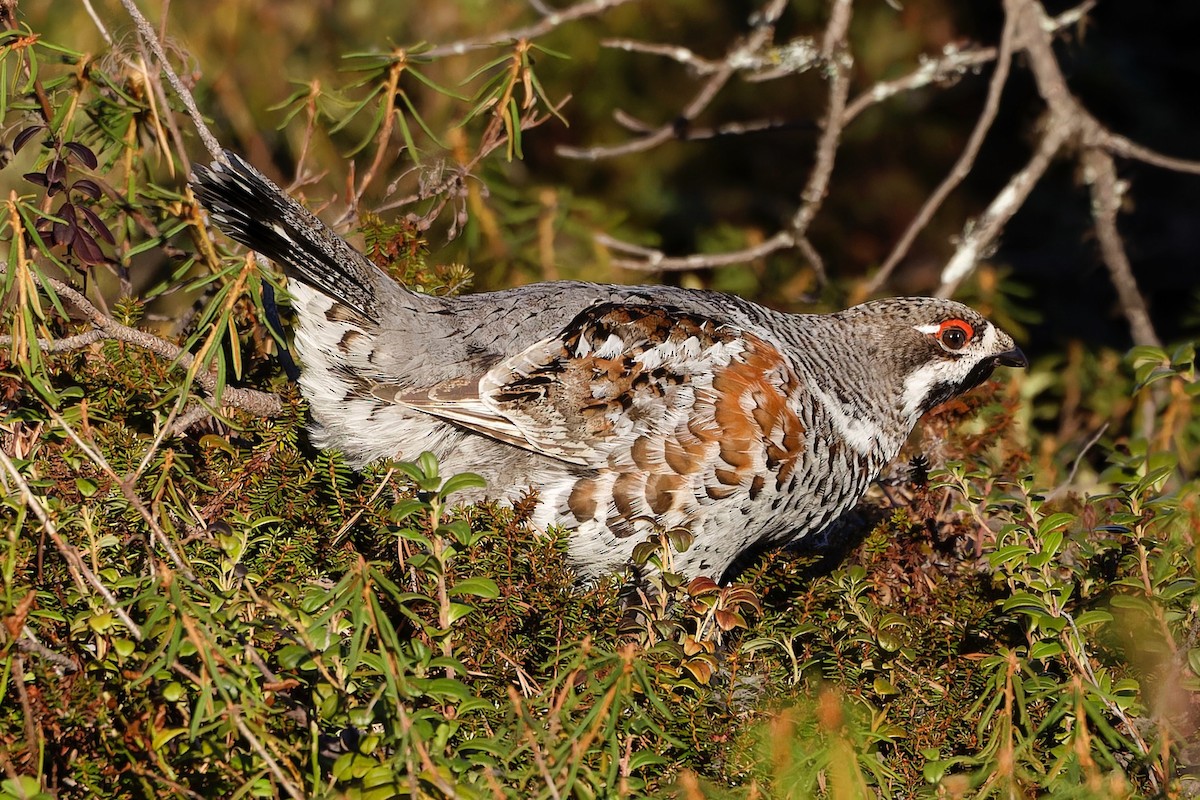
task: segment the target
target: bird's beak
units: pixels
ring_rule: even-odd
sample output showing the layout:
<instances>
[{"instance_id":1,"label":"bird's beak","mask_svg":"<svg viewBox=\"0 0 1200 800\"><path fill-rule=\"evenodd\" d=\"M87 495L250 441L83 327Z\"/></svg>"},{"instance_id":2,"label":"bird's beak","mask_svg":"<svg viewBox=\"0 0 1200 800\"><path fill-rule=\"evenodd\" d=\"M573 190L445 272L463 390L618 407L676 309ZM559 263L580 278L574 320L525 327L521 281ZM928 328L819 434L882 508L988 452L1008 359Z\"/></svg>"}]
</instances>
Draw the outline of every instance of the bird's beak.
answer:
<instances>
[{"instance_id":1,"label":"bird's beak","mask_svg":"<svg viewBox=\"0 0 1200 800\"><path fill-rule=\"evenodd\" d=\"M1028 367L1029 362L1027 358L1020 348L1016 347L1001 353L994 357L995 364L1009 367L1022 368Z\"/></svg>"}]
</instances>

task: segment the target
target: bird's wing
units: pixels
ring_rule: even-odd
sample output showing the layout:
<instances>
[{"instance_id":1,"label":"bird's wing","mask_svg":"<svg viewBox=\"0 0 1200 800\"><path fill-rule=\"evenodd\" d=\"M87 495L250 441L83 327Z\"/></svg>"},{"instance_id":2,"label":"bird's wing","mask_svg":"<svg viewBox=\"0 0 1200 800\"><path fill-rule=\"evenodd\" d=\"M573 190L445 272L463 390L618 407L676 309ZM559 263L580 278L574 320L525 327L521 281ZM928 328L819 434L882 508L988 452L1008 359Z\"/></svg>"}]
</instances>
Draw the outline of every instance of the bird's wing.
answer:
<instances>
[{"instance_id":1,"label":"bird's wing","mask_svg":"<svg viewBox=\"0 0 1200 800\"><path fill-rule=\"evenodd\" d=\"M396 394L387 399L458 424L479 433L566 462L590 468L634 466L679 476L706 474L702 483L749 488L770 474L789 476L803 447L804 427L794 408L802 388L792 367L775 346L751 333L681 309L657 305L602 303L586 308L558 333L495 365L479 378L438 386L426 392Z\"/></svg>"}]
</instances>

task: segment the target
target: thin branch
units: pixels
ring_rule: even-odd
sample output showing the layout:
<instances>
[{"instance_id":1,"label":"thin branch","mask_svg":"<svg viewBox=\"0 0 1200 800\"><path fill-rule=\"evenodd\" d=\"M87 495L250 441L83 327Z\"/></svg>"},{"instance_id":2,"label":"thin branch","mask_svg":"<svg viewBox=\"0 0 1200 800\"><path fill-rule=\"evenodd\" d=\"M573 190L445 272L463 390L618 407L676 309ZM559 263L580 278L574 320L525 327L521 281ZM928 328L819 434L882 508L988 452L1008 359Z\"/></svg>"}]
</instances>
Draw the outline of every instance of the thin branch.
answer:
<instances>
[{"instance_id":1,"label":"thin branch","mask_svg":"<svg viewBox=\"0 0 1200 800\"><path fill-rule=\"evenodd\" d=\"M627 252L638 252L642 260L614 259L614 265L627 269L658 272L704 269L746 262L803 243L802 251L809 259L821 284L826 280L823 262L805 236L808 227L823 203L843 128L842 121L848 95L852 61L846 41L852 10L852 0L834 0L829 22L822 40L821 57L831 68L829 103L821 124L822 134L818 142L814 165L802 194L803 202L791 220L790 229L779 232L757 245L742 250L711 254L695 254L683 257L669 257L660 251L637 247L603 234L596 235L596 243ZM734 49L681 115L680 120L690 121L704 109L737 68L739 53L758 52L770 41L774 25L786 4L782 2L773 2L762 11L764 21L744 45ZM586 156L577 151L576 157L596 158L647 148L678 133L680 122L650 132L647 136L616 147L590 149Z\"/></svg>"},{"instance_id":2,"label":"thin branch","mask_svg":"<svg viewBox=\"0 0 1200 800\"><path fill-rule=\"evenodd\" d=\"M1123 190L1109 148L1121 146L1129 153L1136 145L1111 134L1071 93L1053 50L1051 24L1038 0L1005 0L1006 12L1019 26L1018 36L1039 91L1051 114L1050 129L1063 129L1063 137L1074 136L1083 144L1080 160L1091 185L1093 216L1102 254L1130 327L1134 342L1159 345L1161 341L1154 330L1145 301L1138 288L1116 225Z\"/></svg>"},{"instance_id":3,"label":"thin branch","mask_svg":"<svg viewBox=\"0 0 1200 800\"><path fill-rule=\"evenodd\" d=\"M1083 446L1073 462L1067 478L1058 486L1045 496L1048 502L1064 495L1069 491L1069 487L1073 484L1083 460L1089 451L1095 446L1108 430L1111 423L1106 421L1089 439Z\"/></svg>"},{"instance_id":4,"label":"thin branch","mask_svg":"<svg viewBox=\"0 0 1200 800\"><path fill-rule=\"evenodd\" d=\"M823 63L826 59L826 54L819 49L814 39L807 37L799 37L782 45L770 48L762 52L746 52L738 54L735 64L745 73L744 80L749 83L759 83L805 72Z\"/></svg>"},{"instance_id":5,"label":"thin branch","mask_svg":"<svg viewBox=\"0 0 1200 800\"><path fill-rule=\"evenodd\" d=\"M234 703L229 703L226 708L242 736L266 763L268 768L290 797L296 800L303 800L308 796L283 770L279 764L245 722Z\"/></svg>"},{"instance_id":6,"label":"thin branch","mask_svg":"<svg viewBox=\"0 0 1200 800\"><path fill-rule=\"evenodd\" d=\"M529 26L499 33L469 38L445 45L441 45L419 52L423 58L436 58L454 55L462 55L471 51L509 44L522 39L531 39L544 35L569 22L600 14L613 8L632 2L634 0L589 0L564 9L545 14L542 20Z\"/></svg>"},{"instance_id":7,"label":"thin branch","mask_svg":"<svg viewBox=\"0 0 1200 800\"><path fill-rule=\"evenodd\" d=\"M778 130L816 129L817 125L810 120L789 120L772 117L762 119L736 122L723 122L710 127L697 127L691 124L678 123L675 137L682 141L695 142L723 137ZM654 127L623 110L618 109L613 111L614 121L627 130L639 136L654 132Z\"/></svg>"},{"instance_id":8,"label":"thin branch","mask_svg":"<svg viewBox=\"0 0 1200 800\"><path fill-rule=\"evenodd\" d=\"M141 499L136 493L134 485L139 473L132 473L130 477L123 478L117 474L100 451L83 439L55 409L45 406L46 410L50 417L67 435L78 448L119 488L123 495L137 510L150 529L153 538L157 538L163 548L181 573L190 580L194 580L193 573L181 557L167 535ZM149 449L151 453L156 449L162 438L153 443Z\"/></svg>"},{"instance_id":9,"label":"thin branch","mask_svg":"<svg viewBox=\"0 0 1200 800\"><path fill-rule=\"evenodd\" d=\"M800 237L795 241L795 246L809 263L813 270L817 280L818 286L822 286L828 282L828 274L822 257L807 237Z\"/></svg>"},{"instance_id":10,"label":"thin branch","mask_svg":"<svg viewBox=\"0 0 1200 800\"><path fill-rule=\"evenodd\" d=\"M476 168L487 156L509 141L506 133L485 138L470 159L444 171L445 176L429 182L422 181L417 192L375 206L373 212L378 214L384 211L402 207L435 197L441 196L444 200L419 218L410 217L409 221L415 223L419 230L427 230L445 206L453 197L456 184L462 185L473 176ZM569 96L543 114L532 113L521 117L520 128L522 132L538 127L559 114L569 100ZM387 196L395 193L401 180L409 173L405 172L387 187Z\"/></svg>"},{"instance_id":11,"label":"thin branch","mask_svg":"<svg viewBox=\"0 0 1200 800\"><path fill-rule=\"evenodd\" d=\"M831 68L828 106L821 123L822 133L817 144L815 162L805 186L801 193L802 203L791 221L791 233L798 240L806 240L807 229L823 204L831 177L844 123L844 113L849 94L850 76L853 63L847 40L852 11L852 0L834 0L830 19L822 41L821 56ZM813 265L821 284L826 281L822 262L818 255ZM810 243L807 250L816 254Z\"/></svg>"},{"instance_id":12,"label":"thin branch","mask_svg":"<svg viewBox=\"0 0 1200 800\"><path fill-rule=\"evenodd\" d=\"M1174 171L1196 175L1200 175L1200 161L1187 160L1164 155L1112 132L1104 130L1100 132L1102 143L1106 150L1115 155L1139 161L1151 165Z\"/></svg>"},{"instance_id":13,"label":"thin branch","mask_svg":"<svg viewBox=\"0 0 1200 800\"><path fill-rule=\"evenodd\" d=\"M82 4L93 23L96 26L107 45L111 48L114 41L111 35L92 5L91 0L82 0Z\"/></svg>"},{"instance_id":14,"label":"thin branch","mask_svg":"<svg viewBox=\"0 0 1200 800\"><path fill-rule=\"evenodd\" d=\"M608 39L601 42L602 47L630 52L655 55L670 59L688 67L699 75L706 75L714 73L719 69L722 62L704 58L698 55L688 48L677 45L660 44L628 39Z\"/></svg>"},{"instance_id":15,"label":"thin branch","mask_svg":"<svg viewBox=\"0 0 1200 800\"><path fill-rule=\"evenodd\" d=\"M36 655L58 666L64 675L79 672L79 667L72 659L53 650L40 641L32 629L27 625L23 625L20 637L17 641L17 647L24 652Z\"/></svg>"},{"instance_id":16,"label":"thin branch","mask_svg":"<svg viewBox=\"0 0 1200 800\"><path fill-rule=\"evenodd\" d=\"M970 48L961 50L950 46L942 57L936 58L920 56L918 69L903 77L889 81L881 81L862 93L847 105L842 122L845 126L868 108L903 92L913 91L935 84L943 84L958 79L970 71L995 60L998 50L994 47Z\"/></svg>"},{"instance_id":17,"label":"thin branch","mask_svg":"<svg viewBox=\"0 0 1200 800\"><path fill-rule=\"evenodd\" d=\"M86 316L92 324L108 338L129 343L171 360L185 369L191 368L195 356L180 347L150 333L123 325L110 318L94 306L79 292L68 284L48 276L44 279L53 290ZM220 398L222 403L265 417L277 416L282 410L282 404L277 395L238 387L225 387ZM211 371L197 372L196 381L210 394L215 393L218 381L216 374Z\"/></svg>"},{"instance_id":18,"label":"thin branch","mask_svg":"<svg viewBox=\"0 0 1200 800\"><path fill-rule=\"evenodd\" d=\"M1097 148L1089 148L1083 153L1082 158L1091 192L1093 216L1102 256L1118 296L1121 307L1128 321L1133 341L1137 344L1161 347L1163 343L1154 330L1146 303L1138 287L1117 226L1117 217L1126 185L1117 178L1116 167L1110 154Z\"/></svg>"},{"instance_id":19,"label":"thin branch","mask_svg":"<svg viewBox=\"0 0 1200 800\"><path fill-rule=\"evenodd\" d=\"M103 330L93 329L82 333L60 339L35 339L38 349L44 352L54 353L71 351L85 348L96 342L110 338ZM11 347L13 343L13 337L9 335L0 335L0 347Z\"/></svg>"},{"instance_id":20,"label":"thin branch","mask_svg":"<svg viewBox=\"0 0 1200 800\"><path fill-rule=\"evenodd\" d=\"M998 113L1000 98L1009 75L1016 33L1017 21L1012 14L1006 16L994 70L983 109L963 151L947 176L927 200L866 288L867 293L875 293L890 276L895 268L906 255L919 234L929 223L946 199L970 173L983 142Z\"/></svg>"},{"instance_id":21,"label":"thin branch","mask_svg":"<svg viewBox=\"0 0 1200 800\"><path fill-rule=\"evenodd\" d=\"M135 24L141 38L148 45L158 61L162 72L166 76L177 96L183 103L201 140L213 159L219 160L223 158L221 145L209 129L191 93L174 70L167 57L157 33L137 6L135 0L121 0L122 5ZM179 155L185 157L182 150Z\"/></svg>"},{"instance_id":22,"label":"thin branch","mask_svg":"<svg viewBox=\"0 0 1200 800\"><path fill-rule=\"evenodd\" d=\"M581 148L561 146L555 150L560 156L583 160L596 160L646 151L677 137L680 126L686 126L703 112L739 69L737 58L740 54L758 52L770 42L774 32L774 25L787 5L787 0L771 0L760 14L761 21L743 43L735 45L721 62L719 68L711 73L676 119L650 132L645 136L616 145Z\"/></svg>"},{"instance_id":23,"label":"thin branch","mask_svg":"<svg viewBox=\"0 0 1200 800\"><path fill-rule=\"evenodd\" d=\"M794 235L786 231L781 231L759 244L742 250L711 254L697 254L681 257L668 257L659 250L636 246L602 233L594 235L597 244L628 252L636 252L644 258L637 260L617 258L612 259L613 265L629 270L655 272L698 270L743 263L764 257L774 252L796 246Z\"/></svg>"},{"instance_id":24,"label":"thin branch","mask_svg":"<svg viewBox=\"0 0 1200 800\"><path fill-rule=\"evenodd\" d=\"M403 51L396 51L394 60L388 67L386 85L382 93L383 108L380 114L381 123L378 132L374 137L376 143L375 154L365 173L355 189L351 201L351 210L356 208L381 167L388 150L388 146L395 123L399 84L400 79L407 67L407 58Z\"/></svg>"},{"instance_id":25,"label":"thin branch","mask_svg":"<svg viewBox=\"0 0 1200 800\"><path fill-rule=\"evenodd\" d=\"M1070 126L1056 124L1052 121L1030 161L1010 179L979 218L968 222L954 254L944 267L937 296L950 297L964 278L973 270L979 259L988 253L1011 218L1015 215L1062 148L1071 132Z\"/></svg>"},{"instance_id":26,"label":"thin branch","mask_svg":"<svg viewBox=\"0 0 1200 800\"><path fill-rule=\"evenodd\" d=\"M201 403L196 402L190 405L178 416L170 426L166 426L167 436L182 436L193 426L209 418L214 416L214 412Z\"/></svg>"}]
</instances>

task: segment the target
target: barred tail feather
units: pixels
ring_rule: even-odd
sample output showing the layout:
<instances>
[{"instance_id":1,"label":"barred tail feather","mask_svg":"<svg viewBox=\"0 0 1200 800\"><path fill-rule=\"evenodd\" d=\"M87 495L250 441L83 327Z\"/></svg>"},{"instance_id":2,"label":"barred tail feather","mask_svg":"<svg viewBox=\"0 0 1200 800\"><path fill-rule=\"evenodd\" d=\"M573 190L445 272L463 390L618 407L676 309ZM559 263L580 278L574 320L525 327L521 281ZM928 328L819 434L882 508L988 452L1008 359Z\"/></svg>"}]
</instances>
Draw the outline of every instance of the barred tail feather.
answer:
<instances>
[{"instance_id":1,"label":"barred tail feather","mask_svg":"<svg viewBox=\"0 0 1200 800\"><path fill-rule=\"evenodd\" d=\"M371 320L377 320L374 276L379 269L314 215L281 190L278 186L236 154L225 150L226 162L216 161L206 167L197 164L192 182L193 190L215 224L231 238L281 265L289 277L299 280Z\"/></svg>"}]
</instances>

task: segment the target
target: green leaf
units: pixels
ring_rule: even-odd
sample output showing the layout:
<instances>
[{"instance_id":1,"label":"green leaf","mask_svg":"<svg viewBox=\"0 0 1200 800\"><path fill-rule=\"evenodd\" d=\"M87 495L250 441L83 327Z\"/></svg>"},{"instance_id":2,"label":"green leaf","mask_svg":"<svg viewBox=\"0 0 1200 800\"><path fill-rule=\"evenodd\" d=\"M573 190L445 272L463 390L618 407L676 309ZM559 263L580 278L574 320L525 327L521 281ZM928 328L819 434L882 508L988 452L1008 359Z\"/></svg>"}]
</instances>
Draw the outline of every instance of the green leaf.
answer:
<instances>
[{"instance_id":1,"label":"green leaf","mask_svg":"<svg viewBox=\"0 0 1200 800\"><path fill-rule=\"evenodd\" d=\"M429 505L422 501L415 499L404 499L392 506L388 513L388 518L390 522L399 523L405 520L414 514L431 510Z\"/></svg>"},{"instance_id":2,"label":"green leaf","mask_svg":"<svg viewBox=\"0 0 1200 800\"><path fill-rule=\"evenodd\" d=\"M650 750L641 750L632 754L629 760L629 770L634 771L649 766L657 766L671 763L670 760Z\"/></svg>"},{"instance_id":3,"label":"green leaf","mask_svg":"<svg viewBox=\"0 0 1200 800\"><path fill-rule=\"evenodd\" d=\"M152 738L152 748L156 751L161 749L168 743L174 739L188 732L188 728L178 727L160 729L155 732Z\"/></svg>"},{"instance_id":4,"label":"green leaf","mask_svg":"<svg viewBox=\"0 0 1200 800\"><path fill-rule=\"evenodd\" d=\"M1116 594L1110 598L1109 602L1112 607L1119 608L1128 609L1146 612L1150 612L1150 604L1145 598L1123 594Z\"/></svg>"},{"instance_id":5,"label":"green leaf","mask_svg":"<svg viewBox=\"0 0 1200 800\"><path fill-rule=\"evenodd\" d=\"M452 698L464 702L475 699L475 695L468 686L461 681L445 677L435 678L425 683L423 687L428 694L441 698Z\"/></svg>"},{"instance_id":6,"label":"green leaf","mask_svg":"<svg viewBox=\"0 0 1200 800\"><path fill-rule=\"evenodd\" d=\"M476 488L480 489L486 488L487 484L483 477L474 473L461 473L453 476L446 480L439 491L439 493L443 498L460 491Z\"/></svg>"},{"instance_id":7,"label":"green leaf","mask_svg":"<svg viewBox=\"0 0 1200 800\"><path fill-rule=\"evenodd\" d=\"M438 94L457 100L464 102L468 102L470 98L465 95L457 93L448 87L439 84L410 65L406 70L406 74L418 80L431 88Z\"/></svg>"},{"instance_id":8,"label":"green leaf","mask_svg":"<svg viewBox=\"0 0 1200 800\"><path fill-rule=\"evenodd\" d=\"M473 535L469 523L465 520L454 520L456 521L437 526L435 533L442 536L449 536L460 545L465 546L469 545Z\"/></svg>"},{"instance_id":9,"label":"green leaf","mask_svg":"<svg viewBox=\"0 0 1200 800\"><path fill-rule=\"evenodd\" d=\"M1051 531L1056 531L1075 521L1076 515L1066 512L1056 512L1044 518L1038 523L1037 532L1039 538L1045 538ZM1061 542L1061 534L1059 538Z\"/></svg>"},{"instance_id":10,"label":"green leaf","mask_svg":"<svg viewBox=\"0 0 1200 800\"><path fill-rule=\"evenodd\" d=\"M1004 611L1033 611L1045 613L1048 609L1045 600L1029 592L1023 591L1019 592L1015 592L1001 604Z\"/></svg>"},{"instance_id":11,"label":"green leaf","mask_svg":"<svg viewBox=\"0 0 1200 800\"><path fill-rule=\"evenodd\" d=\"M1194 675L1200 677L1200 648L1192 648L1188 651L1187 658L1189 666Z\"/></svg>"},{"instance_id":12,"label":"green leaf","mask_svg":"<svg viewBox=\"0 0 1200 800\"><path fill-rule=\"evenodd\" d=\"M462 603L450 602L448 618L450 623L452 624L474 612L474 607Z\"/></svg>"},{"instance_id":13,"label":"green leaf","mask_svg":"<svg viewBox=\"0 0 1200 800\"><path fill-rule=\"evenodd\" d=\"M44 792L38 780L30 776L19 776L14 778L10 778L0 782L0 798L15 800L53 800L54 795Z\"/></svg>"},{"instance_id":14,"label":"green leaf","mask_svg":"<svg viewBox=\"0 0 1200 800\"><path fill-rule=\"evenodd\" d=\"M1109 612L1097 609L1083 612L1079 614L1075 617L1075 625L1081 629L1090 625L1111 623L1114 618Z\"/></svg>"},{"instance_id":15,"label":"green leaf","mask_svg":"<svg viewBox=\"0 0 1200 800\"><path fill-rule=\"evenodd\" d=\"M1030 648L1029 653L1030 659L1037 660L1044 660L1055 657L1063 653L1064 649L1060 643L1056 641L1047 640L1034 643Z\"/></svg>"},{"instance_id":16,"label":"green leaf","mask_svg":"<svg viewBox=\"0 0 1200 800\"><path fill-rule=\"evenodd\" d=\"M481 577L472 577L457 582L449 590L450 596L474 596L489 599L497 599L500 594L499 589L495 581L489 578Z\"/></svg>"},{"instance_id":17,"label":"green leaf","mask_svg":"<svg viewBox=\"0 0 1200 800\"><path fill-rule=\"evenodd\" d=\"M1000 567L1019 559L1025 558L1033 552L1030 547L1023 545L1011 545L1000 548L988 556L989 564L993 567Z\"/></svg>"}]
</instances>

